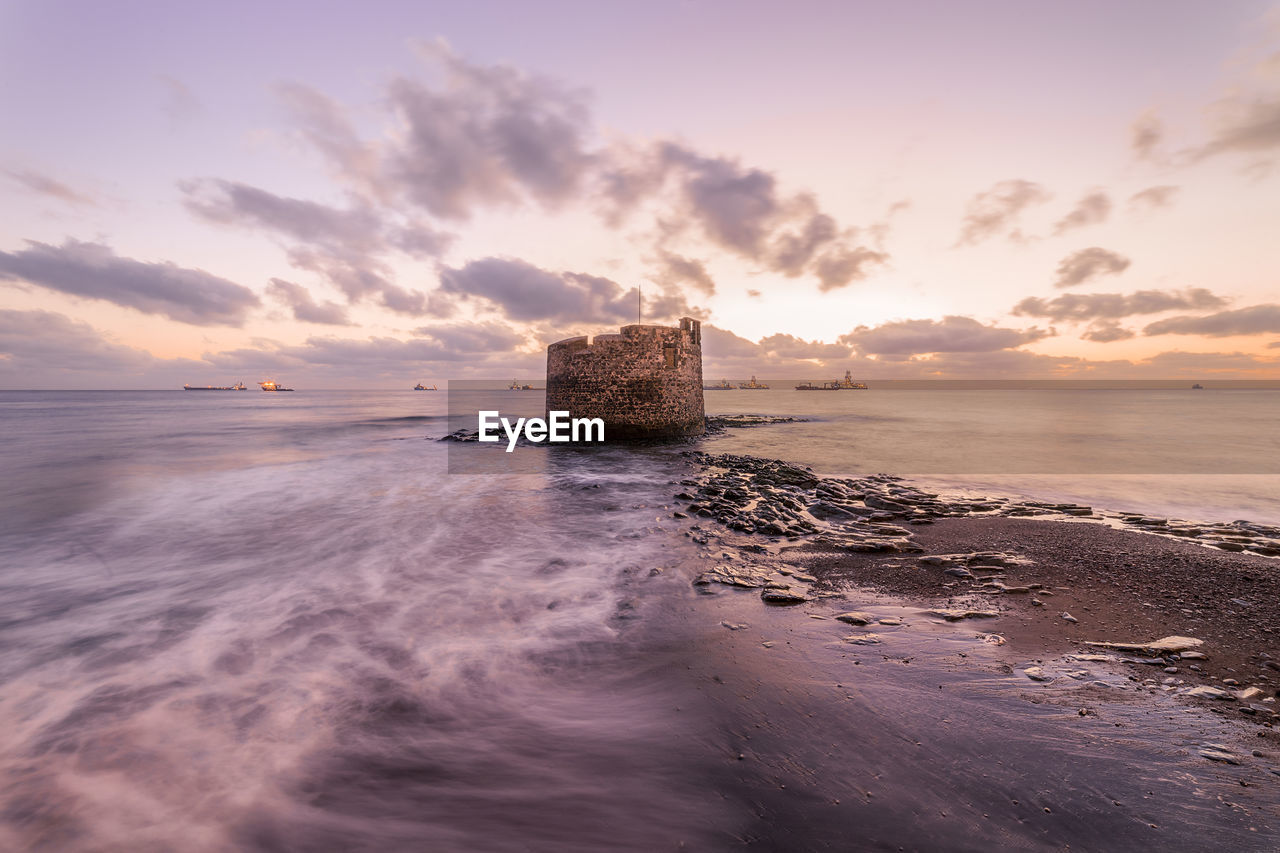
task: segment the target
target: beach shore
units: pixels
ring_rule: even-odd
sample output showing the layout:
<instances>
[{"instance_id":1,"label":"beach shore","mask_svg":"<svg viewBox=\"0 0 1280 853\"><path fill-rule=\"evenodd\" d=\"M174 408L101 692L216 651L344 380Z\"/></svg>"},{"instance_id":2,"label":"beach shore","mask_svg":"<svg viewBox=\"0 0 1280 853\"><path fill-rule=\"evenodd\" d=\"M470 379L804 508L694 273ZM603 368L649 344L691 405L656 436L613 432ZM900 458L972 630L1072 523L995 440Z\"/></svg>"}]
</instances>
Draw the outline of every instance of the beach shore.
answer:
<instances>
[{"instance_id":1,"label":"beach shore","mask_svg":"<svg viewBox=\"0 0 1280 853\"><path fill-rule=\"evenodd\" d=\"M970 578L945 573L946 563L929 565L916 557L896 558L803 546L783 552L787 560L819 577L820 587L869 587L947 609L997 610L1001 615L990 624L1015 650L1038 659L1079 652L1116 654L1104 647L1086 647L1088 643L1140 643L1168 636L1192 637L1204 641L1185 657L1176 651L1162 655L1134 652L1115 656L1144 663L1130 665L1135 676L1160 679L1176 674L1175 682L1260 691L1254 702L1235 703L1234 709L1259 720L1271 720L1272 710L1255 708L1259 700L1275 697L1280 677L1280 623L1280 564L1274 559L1242 553L1227 553L1195 544L1094 523L1004 518L949 518L914 530L914 539L929 555L998 552L1026 558L1027 564L970 568ZM1004 588L990 582L997 577Z\"/></svg>"},{"instance_id":2,"label":"beach shore","mask_svg":"<svg viewBox=\"0 0 1280 853\"><path fill-rule=\"evenodd\" d=\"M688 534L704 551L693 584L720 623L702 641L715 669L704 689L720 698L720 716L743 714L753 722L734 731L735 740L765 767L741 774L761 809L757 840L835 847L854 819L865 847L896 841L912 848L968 849L995 842L1012 848L1157 846L1185 850L1228 837L1246 849L1265 849L1280 840L1280 768L1274 639L1280 635L1280 562L1257 553L1226 551L1198 539L1140 532L1090 508L1062 506L1028 518L1032 507L1007 500L930 496L895 478L832 480L773 460L690 454L690 476L681 482L674 514L689 519ZM826 813L812 804L793 815L796 784L831 807ZM803 837L779 837L803 824ZM840 803L859 803L856 818Z\"/></svg>"}]
</instances>

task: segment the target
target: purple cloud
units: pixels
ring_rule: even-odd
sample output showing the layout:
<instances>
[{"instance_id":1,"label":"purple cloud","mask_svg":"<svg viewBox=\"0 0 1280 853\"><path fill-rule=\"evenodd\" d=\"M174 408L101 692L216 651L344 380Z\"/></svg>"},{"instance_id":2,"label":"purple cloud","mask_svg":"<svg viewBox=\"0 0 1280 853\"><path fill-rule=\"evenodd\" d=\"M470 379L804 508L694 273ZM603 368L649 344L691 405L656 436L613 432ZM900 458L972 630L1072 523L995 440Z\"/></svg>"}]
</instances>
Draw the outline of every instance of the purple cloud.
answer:
<instances>
[{"instance_id":1,"label":"purple cloud","mask_svg":"<svg viewBox=\"0 0 1280 853\"><path fill-rule=\"evenodd\" d=\"M60 247L29 240L27 249L11 253L0 252L0 279L17 280L80 297L103 300L151 314L163 315L178 321L199 325L242 325L249 311L260 304L259 298L248 288L201 270L181 267L169 262L145 262L118 256L109 246L67 238Z\"/></svg>"}]
</instances>

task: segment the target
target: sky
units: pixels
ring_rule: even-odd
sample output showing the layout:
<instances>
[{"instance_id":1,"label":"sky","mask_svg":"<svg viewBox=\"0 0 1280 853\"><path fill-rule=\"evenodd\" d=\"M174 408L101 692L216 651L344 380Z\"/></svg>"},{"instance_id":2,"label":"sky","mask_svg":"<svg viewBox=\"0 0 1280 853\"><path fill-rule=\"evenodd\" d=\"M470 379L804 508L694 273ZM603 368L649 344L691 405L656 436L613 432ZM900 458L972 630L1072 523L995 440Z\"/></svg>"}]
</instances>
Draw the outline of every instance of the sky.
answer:
<instances>
[{"instance_id":1,"label":"sky","mask_svg":"<svg viewBox=\"0 0 1280 853\"><path fill-rule=\"evenodd\" d=\"M858 378L1280 379L1280 5L1275 2L560 2L174 3L170 2L0 2L0 388L161 388L277 378L296 388L396 388L451 379L541 375L548 342L637 322L668 323L689 315L703 320L705 376L831 379L850 369Z\"/></svg>"}]
</instances>

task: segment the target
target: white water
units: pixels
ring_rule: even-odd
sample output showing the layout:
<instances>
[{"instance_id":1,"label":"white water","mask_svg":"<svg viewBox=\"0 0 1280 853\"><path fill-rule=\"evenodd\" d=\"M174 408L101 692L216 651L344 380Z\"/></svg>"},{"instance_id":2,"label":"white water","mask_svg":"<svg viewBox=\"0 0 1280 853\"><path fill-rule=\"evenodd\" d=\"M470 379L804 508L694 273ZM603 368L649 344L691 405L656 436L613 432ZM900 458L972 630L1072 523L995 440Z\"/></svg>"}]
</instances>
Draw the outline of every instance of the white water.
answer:
<instances>
[{"instance_id":1,"label":"white water","mask_svg":"<svg viewBox=\"0 0 1280 853\"><path fill-rule=\"evenodd\" d=\"M175 393L0 394L0 470L0 847L86 850L255 848L652 849L676 839L723 839L725 799L703 783L718 752L678 746L702 742L671 669L682 672L683 636L645 608L687 601L691 546L670 517L680 446L564 453L527 449L534 473L519 476L447 475L443 394ZM870 392L802 396L792 393L708 394L708 409L812 417L812 422L730 432L702 443L704 449L786 458L831 474L932 472L915 464L945 419L948 448L981 447L993 423L1004 423L1012 459L1033 459L1035 429L1061 407L1028 395L994 421L991 398ZM984 473L932 479L1202 519L1280 520L1275 475L1047 473L1016 467ZM1226 451L1228 473L1274 442L1272 399L1235 396L1163 430ZM1150 462L1141 404L1101 433L1102 459Z\"/></svg>"}]
</instances>

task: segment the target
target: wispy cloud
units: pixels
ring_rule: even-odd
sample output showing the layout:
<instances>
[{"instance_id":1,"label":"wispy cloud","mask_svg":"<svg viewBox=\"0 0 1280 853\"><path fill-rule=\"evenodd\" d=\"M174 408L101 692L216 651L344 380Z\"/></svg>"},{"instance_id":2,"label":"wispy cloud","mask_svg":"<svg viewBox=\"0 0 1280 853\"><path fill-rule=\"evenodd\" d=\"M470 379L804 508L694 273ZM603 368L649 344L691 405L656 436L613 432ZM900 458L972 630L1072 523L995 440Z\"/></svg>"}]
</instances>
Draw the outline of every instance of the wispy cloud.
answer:
<instances>
[{"instance_id":1,"label":"wispy cloud","mask_svg":"<svg viewBox=\"0 0 1280 853\"><path fill-rule=\"evenodd\" d=\"M185 268L169 262L145 262L119 256L108 246L68 238L60 247L28 240L28 249L10 253L0 251L0 278L21 281L80 297L103 300L151 314L158 314L183 322L201 325L242 325L249 310L260 305L259 297L246 287L201 270Z\"/></svg>"},{"instance_id":2,"label":"wispy cloud","mask_svg":"<svg viewBox=\"0 0 1280 853\"><path fill-rule=\"evenodd\" d=\"M434 259L446 249L453 238L423 223L404 220L373 205L357 200L344 209L307 200L285 197L241 183L219 180L189 181L181 185L187 209L205 221L261 230L286 240L288 261L295 267L317 273L339 288L351 303L372 296L391 311L420 316L427 310L427 295L406 289L395 283L387 257L398 253L416 259Z\"/></svg>"},{"instance_id":3,"label":"wispy cloud","mask_svg":"<svg viewBox=\"0 0 1280 853\"><path fill-rule=\"evenodd\" d=\"M1016 347L1052 336L1054 331L1037 328L1017 329L983 324L970 317L950 315L941 320L923 319L890 322L874 327L861 326L838 339L865 354L904 355L943 352L985 352Z\"/></svg>"},{"instance_id":4,"label":"wispy cloud","mask_svg":"<svg viewBox=\"0 0 1280 853\"><path fill-rule=\"evenodd\" d=\"M1200 316L1180 316L1158 321L1145 327L1143 333L1150 336L1170 334L1199 335L1218 337L1280 333L1280 304L1262 304L1244 308Z\"/></svg>"},{"instance_id":5,"label":"wispy cloud","mask_svg":"<svg viewBox=\"0 0 1280 853\"><path fill-rule=\"evenodd\" d=\"M1163 124L1153 110L1147 110L1137 117L1132 124L1130 130L1130 145L1135 156L1141 159L1152 159L1155 155L1164 135Z\"/></svg>"},{"instance_id":6,"label":"wispy cloud","mask_svg":"<svg viewBox=\"0 0 1280 853\"><path fill-rule=\"evenodd\" d=\"M1135 211L1154 210L1171 206L1179 192L1180 187L1169 185L1161 185L1147 188L1133 194L1128 201L1130 209Z\"/></svg>"},{"instance_id":7,"label":"wispy cloud","mask_svg":"<svg viewBox=\"0 0 1280 853\"><path fill-rule=\"evenodd\" d=\"M1100 319L1117 319L1135 315L1152 314L1179 309L1211 309L1227 305L1227 300L1203 288L1190 288L1178 291L1143 290L1128 294L1110 293L1066 294L1050 299L1030 296L1016 304L1012 310L1014 315L1046 318L1056 322L1079 322Z\"/></svg>"},{"instance_id":8,"label":"wispy cloud","mask_svg":"<svg viewBox=\"0 0 1280 853\"><path fill-rule=\"evenodd\" d=\"M66 184L43 173L28 169L20 170L4 169L4 174L17 184L32 192L74 205L93 206L97 204L90 196L75 190Z\"/></svg>"},{"instance_id":9,"label":"wispy cloud","mask_svg":"<svg viewBox=\"0 0 1280 853\"><path fill-rule=\"evenodd\" d=\"M1060 288L1069 288L1106 275L1117 275L1125 271L1131 264L1129 259L1113 251L1097 247L1090 247L1070 254L1061 261L1058 267L1054 286Z\"/></svg>"},{"instance_id":10,"label":"wispy cloud","mask_svg":"<svg viewBox=\"0 0 1280 853\"><path fill-rule=\"evenodd\" d=\"M498 311L509 320L532 323L540 322L614 324L631 320L636 316L637 288L627 288L607 278L576 272L554 272L540 268L521 260L506 258L485 258L470 262L459 268L446 268L441 272L439 294L451 303L478 300L481 308ZM648 320L671 319L684 315L698 316L699 312L677 295L664 292L646 295L644 313Z\"/></svg>"},{"instance_id":11,"label":"wispy cloud","mask_svg":"<svg viewBox=\"0 0 1280 853\"><path fill-rule=\"evenodd\" d=\"M1071 211L1056 223L1054 230L1054 235L1060 235L1068 231L1105 222L1111 213L1112 203L1108 195L1101 191L1093 191L1082 197Z\"/></svg>"},{"instance_id":12,"label":"wispy cloud","mask_svg":"<svg viewBox=\"0 0 1280 853\"><path fill-rule=\"evenodd\" d=\"M1117 320L1099 320L1091 324L1081 335L1082 339L1098 343L1107 343L1130 339L1136 336L1136 332L1124 327Z\"/></svg>"},{"instance_id":13,"label":"wispy cloud","mask_svg":"<svg viewBox=\"0 0 1280 853\"><path fill-rule=\"evenodd\" d=\"M1021 237L1021 233L1015 227L1022 212L1029 207L1046 202L1051 196L1040 184L1020 179L1012 179L999 182L989 189L973 197L968 204L957 245L976 244L997 236Z\"/></svg>"},{"instance_id":14,"label":"wispy cloud","mask_svg":"<svg viewBox=\"0 0 1280 853\"><path fill-rule=\"evenodd\" d=\"M890 256L880 245L824 211L812 192L784 189L771 171L670 140L644 142L613 136L605 144L592 118L586 93L505 65L474 65L440 42L423 46L424 57L444 75L438 86L404 76L391 80L386 101L397 132L363 141L341 105L307 88L291 84L280 91L293 110L302 137L323 155L355 196L450 223L464 222L484 210L533 207L555 211L572 204L596 210L605 226L619 227L640 215L649 217L655 252L679 255L714 248L789 277L812 276L823 290L843 287L866 276Z\"/></svg>"},{"instance_id":15,"label":"wispy cloud","mask_svg":"<svg viewBox=\"0 0 1280 853\"><path fill-rule=\"evenodd\" d=\"M301 285L273 277L267 287L267 294L290 308L295 319L304 322L329 325L351 326L345 306L329 301L317 303L309 291Z\"/></svg>"}]
</instances>

